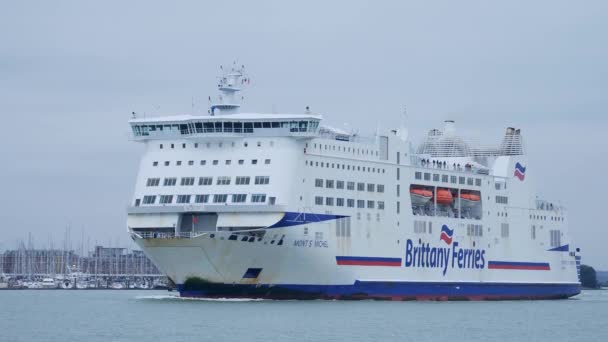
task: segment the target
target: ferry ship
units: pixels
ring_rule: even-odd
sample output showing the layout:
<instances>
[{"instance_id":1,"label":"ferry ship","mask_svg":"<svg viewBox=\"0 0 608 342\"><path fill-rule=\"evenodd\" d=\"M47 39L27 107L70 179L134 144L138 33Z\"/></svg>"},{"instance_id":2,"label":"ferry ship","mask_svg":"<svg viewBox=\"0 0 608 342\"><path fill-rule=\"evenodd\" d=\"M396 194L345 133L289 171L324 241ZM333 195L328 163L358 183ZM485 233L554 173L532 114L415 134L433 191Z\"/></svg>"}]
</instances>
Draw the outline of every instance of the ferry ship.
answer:
<instances>
[{"instance_id":1,"label":"ferry ship","mask_svg":"<svg viewBox=\"0 0 608 342\"><path fill-rule=\"evenodd\" d=\"M571 247L566 210L560 203L537 199L532 180L540 176L525 152L521 129L509 127L495 146L485 146L457 133L454 121L446 121L443 129L432 129L418 145L411 140L405 126L367 136L326 125L322 116L307 110L300 114L240 113L242 89L250 83L244 68L234 65L223 70L218 82L219 97L210 100L209 115L185 115L131 119L132 139L145 145L127 220L129 234L147 255L176 285L181 297L225 297L291 299L473 300L498 299L559 299L577 295L580 291L578 250Z\"/></svg>"}]
</instances>

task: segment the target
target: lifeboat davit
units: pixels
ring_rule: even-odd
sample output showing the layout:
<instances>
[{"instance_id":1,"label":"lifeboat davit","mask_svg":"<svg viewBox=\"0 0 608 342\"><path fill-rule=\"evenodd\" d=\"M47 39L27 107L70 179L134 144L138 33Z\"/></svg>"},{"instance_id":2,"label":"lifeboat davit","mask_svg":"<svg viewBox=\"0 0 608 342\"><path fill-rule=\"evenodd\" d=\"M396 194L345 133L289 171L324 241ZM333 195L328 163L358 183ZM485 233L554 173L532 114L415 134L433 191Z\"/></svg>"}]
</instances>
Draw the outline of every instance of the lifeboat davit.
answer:
<instances>
[{"instance_id":1,"label":"lifeboat davit","mask_svg":"<svg viewBox=\"0 0 608 342\"><path fill-rule=\"evenodd\" d=\"M413 206L414 205L423 205L430 201L432 197L432 191L421 189L410 189L411 198Z\"/></svg>"},{"instance_id":2,"label":"lifeboat davit","mask_svg":"<svg viewBox=\"0 0 608 342\"><path fill-rule=\"evenodd\" d=\"M436 200L437 204L444 205L451 205L453 201L453 197L450 191L446 189L438 189L437 192Z\"/></svg>"},{"instance_id":3,"label":"lifeboat davit","mask_svg":"<svg viewBox=\"0 0 608 342\"><path fill-rule=\"evenodd\" d=\"M468 208L472 207L476 205L480 202L480 196L476 194L468 193L461 193L459 197L460 201L460 206L464 208Z\"/></svg>"}]
</instances>

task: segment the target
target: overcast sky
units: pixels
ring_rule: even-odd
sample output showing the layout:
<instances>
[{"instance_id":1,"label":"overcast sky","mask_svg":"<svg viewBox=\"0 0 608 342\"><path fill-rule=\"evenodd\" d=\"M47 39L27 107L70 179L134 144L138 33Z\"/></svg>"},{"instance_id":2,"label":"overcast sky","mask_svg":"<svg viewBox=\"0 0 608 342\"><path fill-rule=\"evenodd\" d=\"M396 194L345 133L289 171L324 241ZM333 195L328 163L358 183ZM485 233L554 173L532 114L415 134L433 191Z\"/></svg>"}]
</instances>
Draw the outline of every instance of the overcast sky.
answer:
<instances>
[{"instance_id":1,"label":"overcast sky","mask_svg":"<svg viewBox=\"0 0 608 342\"><path fill-rule=\"evenodd\" d=\"M605 246L608 165L606 131L608 127L608 1L459 1L348 1L344 2L232 1L168 1L162 4L149 1L77 1L5 2L0 13L0 112L3 128L0 138L2 196L0 200L0 249L12 248L31 231L38 247L47 244L50 235L58 246L69 224L75 241L84 233L91 246L95 243L132 246L126 230L126 207L131 198L142 146L129 141L128 120L132 111L151 115L207 112L207 96L213 95L219 65L237 60L246 65L252 81L243 110L258 112L302 112L307 105L335 126L359 128L362 133L372 133L376 126L388 128L398 125L403 107L407 104L411 133L418 138L447 119L455 119L458 130L477 135L484 141L498 143L506 126L521 127L530 157L529 171L537 173L539 195L563 202L569 209L570 225L575 245L582 247L584 262L608 270L608 253Z\"/></svg>"}]
</instances>

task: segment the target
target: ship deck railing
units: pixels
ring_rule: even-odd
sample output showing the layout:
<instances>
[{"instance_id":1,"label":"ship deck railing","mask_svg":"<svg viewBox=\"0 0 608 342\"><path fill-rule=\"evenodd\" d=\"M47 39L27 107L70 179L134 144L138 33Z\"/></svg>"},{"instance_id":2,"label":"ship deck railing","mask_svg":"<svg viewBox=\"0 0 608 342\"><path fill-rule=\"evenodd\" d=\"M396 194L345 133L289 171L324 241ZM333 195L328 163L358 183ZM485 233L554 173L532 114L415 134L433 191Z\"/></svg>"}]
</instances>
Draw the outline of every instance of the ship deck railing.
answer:
<instances>
[{"instance_id":1,"label":"ship deck railing","mask_svg":"<svg viewBox=\"0 0 608 342\"><path fill-rule=\"evenodd\" d=\"M144 239L169 239L184 238L189 239L199 237L209 232L202 232L198 231L194 232L137 232L131 231L131 234L137 237Z\"/></svg>"}]
</instances>

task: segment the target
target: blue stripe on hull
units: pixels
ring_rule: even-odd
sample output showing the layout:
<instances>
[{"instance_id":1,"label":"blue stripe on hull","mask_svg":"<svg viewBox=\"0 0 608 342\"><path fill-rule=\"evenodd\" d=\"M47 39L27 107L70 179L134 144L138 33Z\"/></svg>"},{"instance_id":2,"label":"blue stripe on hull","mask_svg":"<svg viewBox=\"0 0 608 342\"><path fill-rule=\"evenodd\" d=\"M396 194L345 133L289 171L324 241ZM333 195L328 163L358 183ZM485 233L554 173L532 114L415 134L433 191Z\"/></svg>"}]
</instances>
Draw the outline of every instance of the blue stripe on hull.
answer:
<instances>
[{"instance_id":1,"label":"blue stripe on hull","mask_svg":"<svg viewBox=\"0 0 608 342\"><path fill-rule=\"evenodd\" d=\"M580 293L580 284L576 283L565 284L481 283L469 282L463 283L423 282L391 282L357 281L352 285L299 285L295 284L275 285L225 284L206 283L204 287L186 289L183 285L178 285L178 289L182 297L204 297L219 298L223 297L238 298L298 299L371 299L394 300L500 300L523 299L559 299L571 297Z\"/></svg>"}]
</instances>

